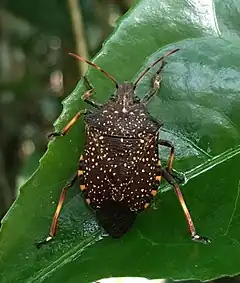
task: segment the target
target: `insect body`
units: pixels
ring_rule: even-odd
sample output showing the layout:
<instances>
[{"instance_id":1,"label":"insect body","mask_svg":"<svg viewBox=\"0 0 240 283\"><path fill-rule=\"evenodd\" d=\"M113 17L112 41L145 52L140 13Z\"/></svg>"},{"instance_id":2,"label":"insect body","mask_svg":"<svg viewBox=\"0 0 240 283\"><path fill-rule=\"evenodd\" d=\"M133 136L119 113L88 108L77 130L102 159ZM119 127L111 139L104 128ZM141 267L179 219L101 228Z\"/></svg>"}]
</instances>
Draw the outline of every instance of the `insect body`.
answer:
<instances>
[{"instance_id":1,"label":"insect body","mask_svg":"<svg viewBox=\"0 0 240 283\"><path fill-rule=\"evenodd\" d=\"M112 237L118 237L125 233L134 220L137 213L143 210L151 201L157 187L156 176L160 174L157 168L158 158L157 143L158 124L148 120L146 110L143 106L139 107L128 105L128 101L125 105L110 101L98 112L86 116L87 131L87 140L84 158L84 165L86 192L85 196L90 205L96 212L100 223ZM117 215L115 209L118 207L119 211ZM122 91L120 86L118 91ZM105 128L101 127L105 124Z\"/></svg>"},{"instance_id":2,"label":"insect body","mask_svg":"<svg viewBox=\"0 0 240 283\"><path fill-rule=\"evenodd\" d=\"M50 134L51 137L64 136L81 115L85 115L86 141L84 154L80 156L77 174L69 184L63 188L53 220L49 235L46 239L38 244L39 246L52 240L56 233L57 221L67 191L78 179L84 199L94 212L99 223L111 237L118 238L125 234L132 226L138 213L147 208L156 194L162 177L172 184L178 197L186 217L192 239L204 243L208 243L209 239L201 236L196 233L194 225L178 185L172 174L172 164L174 156L174 146L168 141L158 139L159 131L162 123L151 117L146 108L147 103L159 88L161 80L160 73L164 66L164 58L180 49L174 49L161 57L145 70L135 82L126 82L120 84L110 75L93 63L79 56L71 54L77 58L88 63L101 71L115 83L117 89L115 95L102 106L90 99L95 90L85 77L85 82L89 90L82 96L83 100L95 108L93 112L86 110L78 112L62 131ZM159 62L162 64L155 75L153 86L143 98L139 99L135 94L136 85L149 70ZM162 167L159 158L158 145L167 146L171 151L169 161L166 169Z\"/></svg>"}]
</instances>

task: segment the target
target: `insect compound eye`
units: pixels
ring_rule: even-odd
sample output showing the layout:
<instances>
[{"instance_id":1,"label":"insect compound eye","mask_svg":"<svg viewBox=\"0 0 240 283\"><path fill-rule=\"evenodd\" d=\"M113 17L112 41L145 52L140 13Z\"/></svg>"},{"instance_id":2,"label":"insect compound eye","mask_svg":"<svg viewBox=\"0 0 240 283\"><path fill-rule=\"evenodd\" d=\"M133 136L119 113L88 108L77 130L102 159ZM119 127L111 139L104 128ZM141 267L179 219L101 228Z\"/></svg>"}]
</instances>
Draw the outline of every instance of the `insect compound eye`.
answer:
<instances>
[{"instance_id":1,"label":"insect compound eye","mask_svg":"<svg viewBox=\"0 0 240 283\"><path fill-rule=\"evenodd\" d=\"M107 200L102 203L101 208L96 210L96 218L99 223L109 235L113 238L118 238L122 236L132 227L137 215L135 212L131 211L126 202L120 202L112 200Z\"/></svg>"}]
</instances>

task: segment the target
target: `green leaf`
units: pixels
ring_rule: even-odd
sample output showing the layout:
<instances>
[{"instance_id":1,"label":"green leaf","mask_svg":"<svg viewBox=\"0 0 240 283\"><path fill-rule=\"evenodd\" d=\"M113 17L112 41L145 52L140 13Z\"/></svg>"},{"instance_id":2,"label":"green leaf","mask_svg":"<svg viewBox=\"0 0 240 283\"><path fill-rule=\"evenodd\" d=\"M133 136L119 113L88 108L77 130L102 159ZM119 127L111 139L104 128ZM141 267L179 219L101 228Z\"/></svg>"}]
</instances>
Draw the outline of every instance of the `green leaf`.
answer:
<instances>
[{"instance_id":1,"label":"green leaf","mask_svg":"<svg viewBox=\"0 0 240 283\"><path fill-rule=\"evenodd\" d=\"M240 41L233 30L235 26L234 20L228 33L226 21L229 10L224 8L220 0L207 4L205 0L192 2L169 0L143 0L127 13L112 36L108 39L100 53L96 57L94 61L120 81L131 80L140 71L168 50L178 47L182 50L167 58L168 63L164 69L161 90L149 104L149 112L153 116L165 122L161 137L173 141L176 146L176 156L174 167L185 174L186 182L182 188L199 233L209 236L213 240L212 244L204 245L191 242L187 230L187 226L177 198L169 186L163 184L162 190L167 192L158 197L154 207L139 215L133 229L122 238L118 240L102 237L102 233L76 190L72 191L68 197L61 216L58 235L55 241L39 250L35 249L34 242L44 237L47 233L61 188L76 170L79 156L83 150L84 136L84 125L81 119L64 138L57 139L50 143L48 151L41 160L39 168L21 189L20 195L4 220L0 236L0 275L3 283L12 282L89 282L103 277L116 276L140 276L154 278L195 279L207 280L224 275L233 275L239 273L239 234L240 209L238 201L240 186L239 174L240 150L240 78ZM63 113L55 125L60 130L84 106L79 97L85 90L81 81L74 91L64 103ZM114 90L113 84L98 71L90 68L88 77L97 89L96 100L104 102ZM139 97L143 96L151 85L153 70L141 82L136 90ZM165 162L169 152L160 150ZM239 8L236 0L234 5Z\"/></svg>"}]
</instances>

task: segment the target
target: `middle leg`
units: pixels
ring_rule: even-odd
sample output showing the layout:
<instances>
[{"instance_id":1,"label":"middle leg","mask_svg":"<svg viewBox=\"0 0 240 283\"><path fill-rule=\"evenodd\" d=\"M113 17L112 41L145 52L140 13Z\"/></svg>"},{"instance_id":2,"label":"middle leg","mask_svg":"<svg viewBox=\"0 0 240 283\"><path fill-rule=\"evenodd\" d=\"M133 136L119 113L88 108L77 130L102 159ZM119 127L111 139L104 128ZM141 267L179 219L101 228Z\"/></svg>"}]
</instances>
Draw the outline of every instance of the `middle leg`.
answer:
<instances>
[{"instance_id":1,"label":"middle leg","mask_svg":"<svg viewBox=\"0 0 240 283\"><path fill-rule=\"evenodd\" d=\"M175 150L173 144L169 141L161 139L159 139L158 142L158 144L163 146L171 148L170 149L170 155L167 166L167 172L169 172L172 176L172 165L174 157L174 152Z\"/></svg>"}]
</instances>

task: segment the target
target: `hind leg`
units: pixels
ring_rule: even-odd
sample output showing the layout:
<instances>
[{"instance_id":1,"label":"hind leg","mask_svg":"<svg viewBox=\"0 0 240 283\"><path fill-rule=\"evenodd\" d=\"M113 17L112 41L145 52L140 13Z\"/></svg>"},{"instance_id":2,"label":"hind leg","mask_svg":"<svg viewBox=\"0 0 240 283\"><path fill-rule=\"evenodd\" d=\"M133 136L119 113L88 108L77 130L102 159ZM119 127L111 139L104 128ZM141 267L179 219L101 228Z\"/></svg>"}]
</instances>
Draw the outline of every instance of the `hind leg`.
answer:
<instances>
[{"instance_id":1,"label":"hind leg","mask_svg":"<svg viewBox=\"0 0 240 283\"><path fill-rule=\"evenodd\" d=\"M206 244L211 242L212 241L208 238L204 236L200 236L197 232L189 211L187 207L181 191L179 186L173 177L164 169L162 169L162 175L168 183L172 185L178 198L184 213L187 221L191 237L192 240L198 242Z\"/></svg>"}]
</instances>

